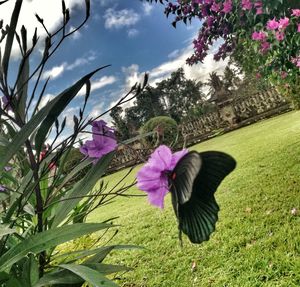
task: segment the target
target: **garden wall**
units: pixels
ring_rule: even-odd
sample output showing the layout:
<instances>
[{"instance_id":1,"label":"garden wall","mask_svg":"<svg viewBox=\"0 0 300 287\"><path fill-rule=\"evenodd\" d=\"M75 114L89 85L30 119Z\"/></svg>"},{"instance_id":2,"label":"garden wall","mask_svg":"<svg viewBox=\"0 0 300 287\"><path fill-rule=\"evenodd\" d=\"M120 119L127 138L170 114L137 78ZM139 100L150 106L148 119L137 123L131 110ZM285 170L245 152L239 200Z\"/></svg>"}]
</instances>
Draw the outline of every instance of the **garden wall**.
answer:
<instances>
[{"instance_id":1,"label":"garden wall","mask_svg":"<svg viewBox=\"0 0 300 287\"><path fill-rule=\"evenodd\" d=\"M250 96L251 97L243 97L232 99L228 99L222 102L216 103L217 107L217 111L204 115L192 121L185 123L179 127L182 135L182 141L178 143L178 148L182 148L184 146L190 146L221 134L256 122L262 119L274 116L291 110L291 104L274 89L268 91ZM132 166L139 163L144 162L152 151L152 149L146 149L142 147L138 140L137 140L128 145L120 147L109 169L110 172L118 170L122 168Z\"/></svg>"}]
</instances>

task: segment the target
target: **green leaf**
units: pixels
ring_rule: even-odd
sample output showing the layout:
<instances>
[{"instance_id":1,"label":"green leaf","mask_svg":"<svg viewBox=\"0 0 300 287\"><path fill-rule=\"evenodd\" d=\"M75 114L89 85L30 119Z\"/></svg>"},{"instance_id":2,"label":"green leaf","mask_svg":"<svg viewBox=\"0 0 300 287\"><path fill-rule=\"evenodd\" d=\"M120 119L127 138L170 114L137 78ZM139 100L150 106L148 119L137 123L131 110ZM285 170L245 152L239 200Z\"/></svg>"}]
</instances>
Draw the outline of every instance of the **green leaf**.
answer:
<instances>
[{"instance_id":1,"label":"green leaf","mask_svg":"<svg viewBox=\"0 0 300 287\"><path fill-rule=\"evenodd\" d=\"M30 254L23 266L22 279L23 284L25 284L29 287L30 287L37 283L39 279L39 270L38 263L33 254Z\"/></svg>"},{"instance_id":2,"label":"green leaf","mask_svg":"<svg viewBox=\"0 0 300 287\"><path fill-rule=\"evenodd\" d=\"M92 167L84 178L76 184L72 190L62 199L64 199L58 206L54 220L52 226L58 226L61 222L65 220L69 212L81 201L82 197L88 194L94 187L97 182L105 172L109 165L115 153L114 151L104 156Z\"/></svg>"},{"instance_id":3,"label":"green leaf","mask_svg":"<svg viewBox=\"0 0 300 287\"><path fill-rule=\"evenodd\" d=\"M69 270L55 270L54 272L48 273L43 276L35 285L32 286L37 287L39 287L60 284L67 284L73 286L79 284L83 284L86 279L84 279L78 275L77 275ZM129 268L125 266L112 265L108 264L84 264L80 266L85 266L98 272L106 275L114 273L128 271L132 270L132 268ZM101 280L105 277L101 276ZM100 285L103 286L110 286L108 285ZM117 286L115 285L110 285L113 286Z\"/></svg>"},{"instance_id":4,"label":"green leaf","mask_svg":"<svg viewBox=\"0 0 300 287\"><path fill-rule=\"evenodd\" d=\"M9 274L8 274L4 272L0 272L0 284L2 284L7 281L9 280Z\"/></svg>"},{"instance_id":5,"label":"green leaf","mask_svg":"<svg viewBox=\"0 0 300 287\"><path fill-rule=\"evenodd\" d=\"M13 277L11 277L7 282L5 286L8 287L24 287L20 281Z\"/></svg>"},{"instance_id":6,"label":"green leaf","mask_svg":"<svg viewBox=\"0 0 300 287\"><path fill-rule=\"evenodd\" d=\"M101 273L106 275L114 273L121 272L130 271L134 269L125 266L119 265L115 265L99 263L90 263L88 264L82 264L85 266L95 270Z\"/></svg>"},{"instance_id":7,"label":"green leaf","mask_svg":"<svg viewBox=\"0 0 300 287\"><path fill-rule=\"evenodd\" d=\"M107 246L101 247L101 249L93 256L84 261L84 264L97 263L98 263L102 262L111 251L115 249L143 249L143 247L132 245L113 245L111 246Z\"/></svg>"},{"instance_id":8,"label":"green leaf","mask_svg":"<svg viewBox=\"0 0 300 287\"><path fill-rule=\"evenodd\" d=\"M84 283L84 279L68 270L56 270L56 271L49 273L45 274L35 285L32 286L36 287L49 286L60 284L67 284L71 286L78 286L76 285L81 284L80 286Z\"/></svg>"},{"instance_id":9,"label":"green leaf","mask_svg":"<svg viewBox=\"0 0 300 287\"><path fill-rule=\"evenodd\" d=\"M67 174L58 188L59 189L60 189L71 179L78 173L82 170L88 166L92 164L91 160L87 159L88 160L85 160L80 163Z\"/></svg>"},{"instance_id":10,"label":"green leaf","mask_svg":"<svg viewBox=\"0 0 300 287\"><path fill-rule=\"evenodd\" d=\"M0 226L0 238L1 238L6 235L15 233L16 231L16 230L8 228L8 227L1 225Z\"/></svg>"},{"instance_id":11,"label":"green leaf","mask_svg":"<svg viewBox=\"0 0 300 287\"><path fill-rule=\"evenodd\" d=\"M109 280L100 273L92 269L85 266L72 264L63 264L59 266L70 271L79 276L89 283L90 284L94 285L96 287L117 287L118 285L113 282Z\"/></svg>"},{"instance_id":12,"label":"green leaf","mask_svg":"<svg viewBox=\"0 0 300 287\"><path fill-rule=\"evenodd\" d=\"M20 62L18 81L17 79L17 101L18 103L17 108L18 112L22 120L25 121L25 114L26 104L28 89L29 69L29 59L30 58L26 57Z\"/></svg>"},{"instance_id":13,"label":"green leaf","mask_svg":"<svg viewBox=\"0 0 300 287\"><path fill-rule=\"evenodd\" d=\"M64 91L58 96L56 101L48 113L38 130L35 139L35 145L37 153L39 153L45 141L46 136L49 131L51 127L55 122L55 121L63 111L66 107L77 94L83 86L95 73L104 68L108 67L108 65L101 67L90 73L81 79L72 86Z\"/></svg>"},{"instance_id":14,"label":"green leaf","mask_svg":"<svg viewBox=\"0 0 300 287\"><path fill-rule=\"evenodd\" d=\"M13 247L3 255L0 258L0 271L5 271L10 268L13 264L17 262L29 253L36 254L53 247L68 241L93 232L103 229L109 228L114 226L110 224L96 223L79 223L56 228L45 231L34 235L29 237L25 240L18 244Z\"/></svg>"},{"instance_id":15,"label":"green leaf","mask_svg":"<svg viewBox=\"0 0 300 287\"><path fill-rule=\"evenodd\" d=\"M15 4L14 9L12 14L8 33L6 37L6 41L4 53L2 61L2 67L3 71L1 73L6 76L7 76L8 67L12 48L14 38L17 25L20 12L22 4L22 1L15 1Z\"/></svg>"}]
</instances>

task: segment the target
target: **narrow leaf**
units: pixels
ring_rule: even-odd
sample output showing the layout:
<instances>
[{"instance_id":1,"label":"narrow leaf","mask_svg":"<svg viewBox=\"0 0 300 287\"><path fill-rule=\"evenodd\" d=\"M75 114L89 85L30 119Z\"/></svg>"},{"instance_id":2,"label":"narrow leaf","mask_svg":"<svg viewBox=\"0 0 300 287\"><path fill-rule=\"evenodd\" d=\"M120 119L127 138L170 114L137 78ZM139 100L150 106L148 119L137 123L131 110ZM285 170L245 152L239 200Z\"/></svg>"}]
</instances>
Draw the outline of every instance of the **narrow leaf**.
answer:
<instances>
[{"instance_id":1,"label":"narrow leaf","mask_svg":"<svg viewBox=\"0 0 300 287\"><path fill-rule=\"evenodd\" d=\"M113 282L109 280L100 273L92 269L85 266L72 264L64 264L59 266L70 271L79 276L89 283L95 286L96 287L115 287L119 286L117 285Z\"/></svg>"},{"instance_id":2,"label":"narrow leaf","mask_svg":"<svg viewBox=\"0 0 300 287\"><path fill-rule=\"evenodd\" d=\"M8 32L6 40L5 48L3 57L2 62L3 73L6 77L7 75L8 67L11 53L13 42L13 41L15 34L16 28L18 21L19 16L22 4L22 1L15 1L15 4L14 9L12 14Z\"/></svg>"},{"instance_id":3,"label":"narrow leaf","mask_svg":"<svg viewBox=\"0 0 300 287\"><path fill-rule=\"evenodd\" d=\"M105 172L109 165L115 153L116 152L111 152L104 156L92 167L84 178L76 184L73 188L59 205L56 212L56 215L53 222L53 226L58 226L61 222L65 220L69 212L79 203L82 198L80 197L87 195L94 187L97 182Z\"/></svg>"},{"instance_id":4,"label":"narrow leaf","mask_svg":"<svg viewBox=\"0 0 300 287\"><path fill-rule=\"evenodd\" d=\"M18 112L22 120L25 121L25 113L26 103L28 91L28 87L29 69L29 59L30 58L26 57L20 62L19 73L17 83L17 102L18 102L17 106Z\"/></svg>"},{"instance_id":5,"label":"narrow leaf","mask_svg":"<svg viewBox=\"0 0 300 287\"><path fill-rule=\"evenodd\" d=\"M49 273L45 274L33 287L51 286L54 285L62 284L66 284L69 286L76 286L80 284L82 284L80 286L84 283L84 279L68 270L56 270L56 271Z\"/></svg>"},{"instance_id":6,"label":"narrow leaf","mask_svg":"<svg viewBox=\"0 0 300 287\"><path fill-rule=\"evenodd\" d=\"M129 271L133 270L134 269L125 266L119 265L115 265L99 263L91 263L87 264L82 264L103 274L108 275L113 273Z\"/></svg>"},{"instance_id":7,"label":"narrow leaf","mask_svg":"<svg viewBox=\"0 0 300 287\"><path fill-rule=\"evenodd\" d=\"M77 224L68 225L61 227L55 228L33 235L29 237L25 240L8 250L5 254L0 257L0 271L7 271L13 264L17 262L29 253L36 254L53 247L73 239L77 238L86 234L89 234L99 230L109 228L114 226L110 224L96 223L79 223Z\"/></svg>"}]
</instances>

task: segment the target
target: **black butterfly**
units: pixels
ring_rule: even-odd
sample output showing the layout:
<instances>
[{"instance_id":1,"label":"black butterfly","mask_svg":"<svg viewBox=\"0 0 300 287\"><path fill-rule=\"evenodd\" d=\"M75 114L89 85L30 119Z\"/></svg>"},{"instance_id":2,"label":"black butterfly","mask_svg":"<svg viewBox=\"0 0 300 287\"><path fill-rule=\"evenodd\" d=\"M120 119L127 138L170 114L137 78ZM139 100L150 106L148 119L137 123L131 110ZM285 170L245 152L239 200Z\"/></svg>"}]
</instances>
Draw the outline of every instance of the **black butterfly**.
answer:
<instances>
[{"instance_id":1,"label":"black butterfly","mask_svg":"<svg viewBox=\"0 0 300 287\"><path fill-rule=\"evenodd\" d=\"M222 152L212 151L199 153L192 151L182 157L170 174L169 179L172 198L172 202L175 213L178 220L178 225L181 241L181 232L185 233L189 238L192 243L200 243L209 239L210 234L215 230L215 225L218 219L218 215L219 207L214 197L215 192L222 181L236 166L236 161L230 156Z\"/></svg>"}]
</instances>

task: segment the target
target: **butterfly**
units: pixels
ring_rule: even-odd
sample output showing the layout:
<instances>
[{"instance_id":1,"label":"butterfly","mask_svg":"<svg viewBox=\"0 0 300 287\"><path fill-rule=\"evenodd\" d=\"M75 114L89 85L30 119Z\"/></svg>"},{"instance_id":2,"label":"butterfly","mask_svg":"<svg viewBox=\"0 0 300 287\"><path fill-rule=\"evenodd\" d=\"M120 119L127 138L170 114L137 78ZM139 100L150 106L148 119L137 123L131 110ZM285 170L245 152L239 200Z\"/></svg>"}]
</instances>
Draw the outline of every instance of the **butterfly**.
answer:
<instances>
[{"instance_id":1,"label":"butterfly","mask_svg":"<svg viewBox=\"0 0 300 287\"><path fill-rule=\"evenodd\" d=\"M236 161L229 155L225 153L216 151L199 152L193 151L189 152L180 159L173 170L169 173L169 182L173 208L178 221L179 237L181 242L181 233L186 234L192 243L201 243L208 240L211 234L215 230L215 226L218 219L218 215L219 207L215 199L214 194L224 178L236 168Z\"/></svg>"}]
</instances>

